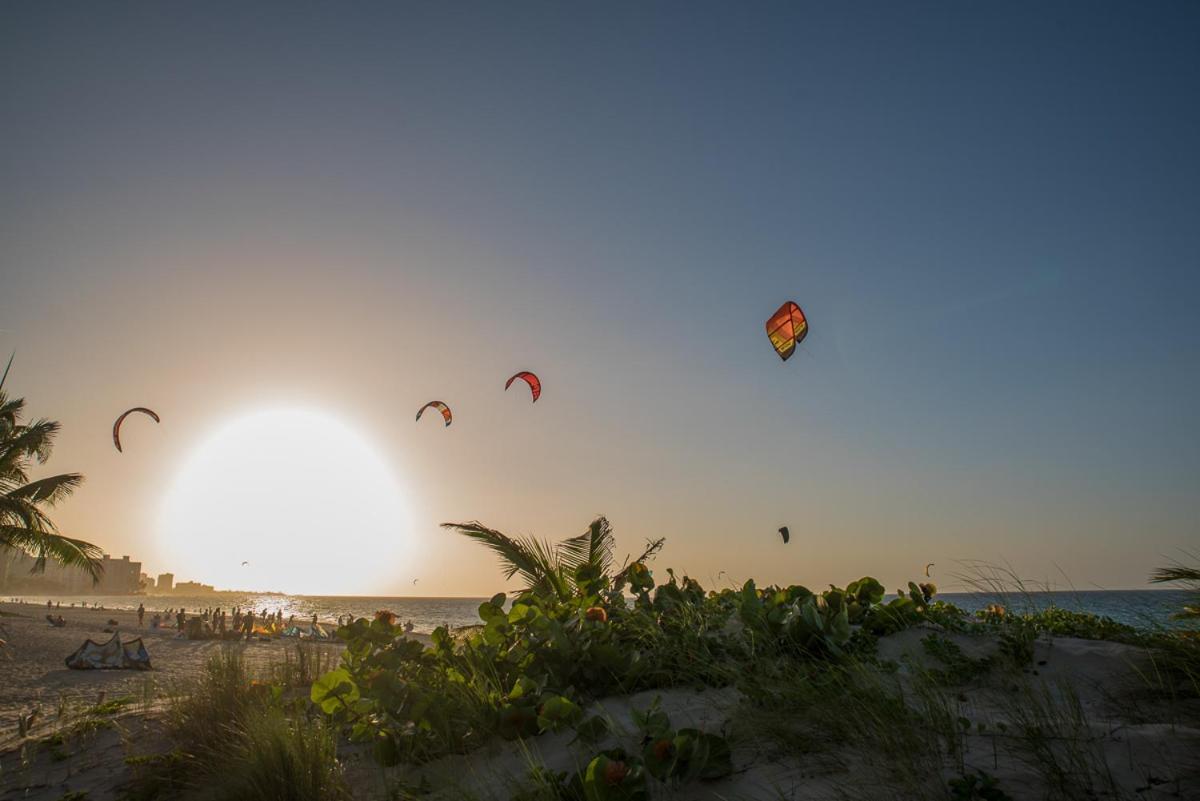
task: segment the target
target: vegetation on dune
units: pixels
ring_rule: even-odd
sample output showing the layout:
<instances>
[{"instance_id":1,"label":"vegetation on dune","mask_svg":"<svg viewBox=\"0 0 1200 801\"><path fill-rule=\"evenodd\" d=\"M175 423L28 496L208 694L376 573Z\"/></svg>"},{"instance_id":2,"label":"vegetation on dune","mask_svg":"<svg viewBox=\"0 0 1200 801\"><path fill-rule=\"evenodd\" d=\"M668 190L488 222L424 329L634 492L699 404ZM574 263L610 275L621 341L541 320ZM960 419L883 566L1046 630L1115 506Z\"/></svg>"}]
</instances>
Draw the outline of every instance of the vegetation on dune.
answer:
<instances>
[{"instance_id":1,"label":"vegetation on dune","mask_svg":"<svg viewBox=\"0 0 1200 801\"><path fill-rule=\"evenodd\" d=\"M1192 593L1192 598L1175 617L1182 620L1200 620L1200 564L1190 565L1177 562L1170 565L1158 568L1152 573L1150 580L1155 583L1167 583L1180 585Z\"/></svg>"},{"instance_id":2,"label":"vegetation on dune","mask_svg":"<svg viewBox=\"0 0 1200 801\"><path fill-rule=\"evenodd\" d=\"M0 551L15 550L31 555L36 559L35 570L42 570L48 559L86 572L96 581L100 575L100 549L95 545L60 534L46 512L72 493L82 483L82 476L73 472L30 481L29 470L33 464L45 464L51 455L54 439L61 428L59 423L39 418L28 424L21 423L25 405L24 399L11 399L0 390Z\"/></svg>"},{"instance_id":3,"label":"vegetation on dune","mask_svg":"<svg viewBox=\"0 0 1200 801\"><path fill-rule=\"evenodd\" d=\"M318 654L307 654L300 645L299 667L290 661L276 667L271 676L257 677L248 671L239 649L226 647L210 657L200 680L169 697L165 723L172 750L126 759L134 776L123 797L133 801L175 798L186 792L199 792L202 797L235 801L251 798L267 801L335 801L349 797L338 756L336 734L307 699L305 691L313 678L305 667L319 661Z\"/></svg>"},{"instance_id":4,"label":"vegetation on dune","mask_svg":"<svg viewBox=\"0 0 1200 801\"><path fill-rule=\"evenodd\" d=\"M1011 797L989 768L1000 767L1000 752L1034 769L1050 797L1072 799L1116 790L1102 742L1085 723L1078 698L1068 689L1050 691L1038 682L1034 646L1042 635L1107 639L1143 648L1159 660L1147 682L1151 702L1200 697L1184 666L1195 657L1195 640L1177 632L1144 632L1104 618L1055 608L1018 615L997 604L973 616L936 599L936 586L914 582L888 601L882 584L870 577L824 591L754 584L714 592L670 570L660 584L647 564L663 545L659 540L617 568L610 526L600 517L581 535L556 544L514 539L476 523L451 526L500 555L506 575L522 577L525 587L510 598L501 593L479 606L480 626L457 633L438 628L429 647L407 637L387 610L345 625L337 633L347 646L331 671L311 654L255 681L234 650L212 660L201 683L173 701L167 724L175 749L138 760L134 798L152 799L199 787L216 798L338 799L349 795L337 744L344 738L382 766L408 766L402 773L442 756L469 752L489 739L524 740L557 731L570 739L575 767L547 766L531 756L524 784L510 789L513 801L635 801L669 795L688 783L718 780L758 758L790 760L841 775L848 792L888 792L892 798L1003 801ZM594 709L593 700L679 686L700 689L729 687L732 700L719 732L677 725L657 702L632 709L632 732ZM900 664L881 657L882 638L918 627L918 657ZM1000 717L979 716L964 694L968 688L1003 688ZM437 789L393 775L392 797L411 798ZM991 644L985 655L963 649L978 642Z\"/></svg>"}]
</instances>

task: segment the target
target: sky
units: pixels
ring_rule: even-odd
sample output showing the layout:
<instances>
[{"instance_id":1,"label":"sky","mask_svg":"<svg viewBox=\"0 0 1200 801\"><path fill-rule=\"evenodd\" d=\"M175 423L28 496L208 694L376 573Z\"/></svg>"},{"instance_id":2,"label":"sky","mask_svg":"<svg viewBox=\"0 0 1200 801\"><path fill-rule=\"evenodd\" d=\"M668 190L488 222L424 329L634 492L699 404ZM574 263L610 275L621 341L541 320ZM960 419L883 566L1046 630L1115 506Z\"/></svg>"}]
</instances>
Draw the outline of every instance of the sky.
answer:
<instances>
[{"instance_id":1,"label":"sky","mask_svg":"<svg viewBox=\"0 0 1200 801\"><path fill-rule=\"evenodd\" d=\"M1200 543L1200 148L1200 7L1193 3L172 3L4 3L0 14L0 350L18 353L6 388L64 427L48 471L80 470L88 481L54 516L63 531L185 578L298 592L385 593L433 595L486 595L505 586L491 554L437 524L476 519L508 533L562 539L607 514L622 554L666 536L658 565L710 580L821 585L872 575L895 587L933 563L944 590L970 559L1007 565L1024 578L1086 588L1142 587L1152 568ZM296 408L319 411L371 452L405 501L405 529L306 538L270 526L315 489L355 479L359 451L318 448L263 476L255 543L321 567L297 586L264 572L203 576L163 528L183 469L229 422ZM804 307L812 330L795 357L781 363L765 338L765 319L789 298ZM238 563L237 543L202 533L230 528L246 511L217 502L194 510L205 551ZM156 408L163 423L135 420L118 455L109 436L115 415L136 404ZM535 369L546 387L537 405L502 382L517 369ZM413 415L433 398L455 409L452 427Z\"/></svg>"}]
</instances>

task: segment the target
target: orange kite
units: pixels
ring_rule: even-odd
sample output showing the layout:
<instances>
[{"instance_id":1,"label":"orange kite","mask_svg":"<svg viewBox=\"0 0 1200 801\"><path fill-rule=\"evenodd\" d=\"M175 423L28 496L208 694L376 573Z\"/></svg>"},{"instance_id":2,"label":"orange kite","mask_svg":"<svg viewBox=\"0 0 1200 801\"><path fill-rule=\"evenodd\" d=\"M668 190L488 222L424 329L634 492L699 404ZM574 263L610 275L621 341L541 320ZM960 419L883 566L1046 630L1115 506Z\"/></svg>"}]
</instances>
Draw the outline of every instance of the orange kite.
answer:
<instances>
[{"instance_id":1,"label":"orange kite","mask_svg":"<svg viewBox=\"0 0 1200 801\"><path fill-rule=\"evenodd\" d=\"M781 358L785 361L792 355L797 345L804 339L808 332L808 324L804 314L796 302L788 301L781 306L766 322L766 330L772 345Z\"/></svg>"}]
</instances>

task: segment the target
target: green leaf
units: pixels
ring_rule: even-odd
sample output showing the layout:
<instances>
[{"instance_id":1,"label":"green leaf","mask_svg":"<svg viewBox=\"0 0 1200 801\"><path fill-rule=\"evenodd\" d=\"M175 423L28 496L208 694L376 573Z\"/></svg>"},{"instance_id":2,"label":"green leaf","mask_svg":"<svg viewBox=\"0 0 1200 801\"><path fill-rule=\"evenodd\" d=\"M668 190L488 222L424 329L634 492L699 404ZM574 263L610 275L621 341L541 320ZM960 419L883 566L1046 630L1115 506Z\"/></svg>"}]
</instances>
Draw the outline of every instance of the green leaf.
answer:
<instances>
[{"instance_id":1,"label":"green leaf","mask_svg":"<svg viewBox=\"0 0 1200 801\"><path fill-rule=\"evenodd\" d=\"M310 691L310 700L321 708L326 714L333 714L342 709L346 708L360 697L358 688L349 672L342 667L322 675L313 684Z\"/></svg>"},{"instance_id":2,"label":"green leaf","mask_svg":"<svg viewBox=\"0 0 1200 801\"><path fill-rule=\"evenodd\" d=\"M557 695L547 699L539 706L537 721L540 731L554 731L573 725L583 718L583 710L576 704L565 696Z\"/></svg>"},{"instance_id":3,"label":"green leaf","mask_svg":"<svg viewBox=\"0 0 1200 801\"><path fill-rule=\"evenodd\" d=\"M576 728L576 740L585 743L595 743L605 736L611 731L611 727L608 721L599 715L595 715L580 723Z\"/></svg>"}]
</instances>

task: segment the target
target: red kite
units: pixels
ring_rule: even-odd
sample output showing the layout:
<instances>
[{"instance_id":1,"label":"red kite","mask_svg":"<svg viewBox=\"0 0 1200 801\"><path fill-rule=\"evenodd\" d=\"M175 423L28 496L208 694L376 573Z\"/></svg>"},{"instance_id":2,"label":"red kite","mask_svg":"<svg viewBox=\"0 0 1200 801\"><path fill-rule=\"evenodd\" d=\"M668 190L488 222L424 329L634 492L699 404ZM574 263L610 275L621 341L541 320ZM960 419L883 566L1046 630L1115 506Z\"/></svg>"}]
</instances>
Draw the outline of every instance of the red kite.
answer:
<instances>
[{"instance_id":1,"label":"red kite","mask_svg":"<svg viewBox=\"0 0 1200 801\"><path fill-rule=\"evenodd\" d=\"M523 371L515 374L508 379L505 385L505 391L518 378L523 380L529 385L532 395L532 401L536 402L541 393L541 384L540 380L533 372Z\"/></svg>"},{"instance_id":2,"label":"red kite","mask_svg":"<svg viewBox=\"0 0 1200 801\"><path fill-rule=\"evenodd\" d=\"M129 415L135 412L146 414L157 423L161 422L159 416L154 411L144 407L135 407L126 411L119 416L114 423L112 435L114 444L118 452L123 452L120 437L120 430L124 420Z\"/></svg>"}]
</instances>

